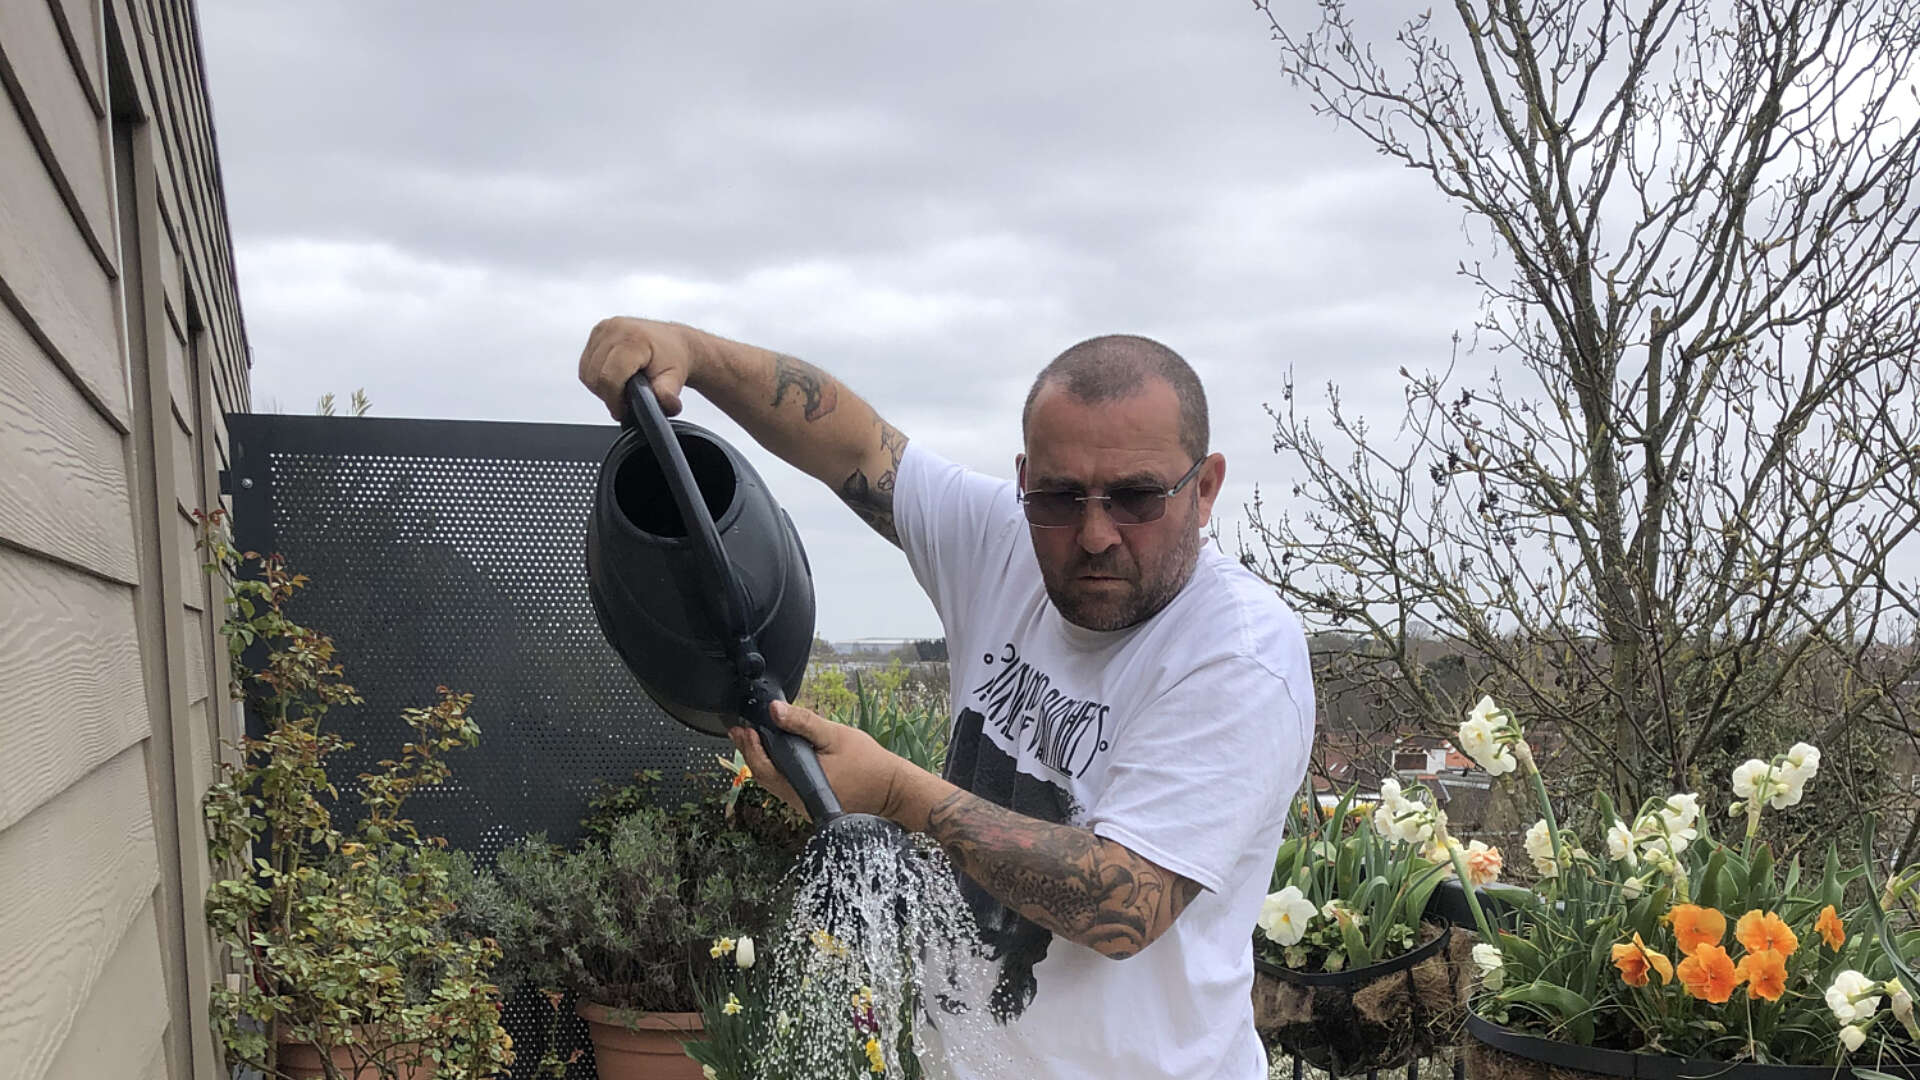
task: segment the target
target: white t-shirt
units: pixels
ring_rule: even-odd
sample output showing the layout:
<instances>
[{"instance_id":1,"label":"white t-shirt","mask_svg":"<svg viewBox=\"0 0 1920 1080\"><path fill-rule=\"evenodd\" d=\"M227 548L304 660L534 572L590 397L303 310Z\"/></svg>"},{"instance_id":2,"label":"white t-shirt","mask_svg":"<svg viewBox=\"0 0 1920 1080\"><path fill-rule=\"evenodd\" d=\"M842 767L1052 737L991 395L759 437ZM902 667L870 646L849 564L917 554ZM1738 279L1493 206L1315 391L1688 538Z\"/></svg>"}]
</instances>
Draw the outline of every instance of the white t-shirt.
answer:
<instances>
[{"instance_id":1,"label":"white t-shirt","mask_svg":"<svg viewBox=\"0 0 1920 1080\"><path fill-rule=\"evenodd\" d=\"M992 1010L1003 1025L1014 1078L1057 1080L1163 1077L1199 1080L1265 1080L1268 1062L1253 1026L1251 936L1282 836L1288 801L1302 782L1313 735L1314 706L1307 647L1297 618L1266 583L1206 544L1191 579L1164 609L1136 627L1110 632L1089 631L1064 621L1047 597L1013 484L956 467L913 442L903 454L894 495L895 526L914 572L946 627L954 717L946 778L975 794L1034 817L1081 826L1199 884L1203 890L1160 938L1132 958L1117 960L1055 936L999 904L969 880L961 883L1000 966ZM965 1080L965 1060L943 1063Z\"/></svg>"}]
</instances>

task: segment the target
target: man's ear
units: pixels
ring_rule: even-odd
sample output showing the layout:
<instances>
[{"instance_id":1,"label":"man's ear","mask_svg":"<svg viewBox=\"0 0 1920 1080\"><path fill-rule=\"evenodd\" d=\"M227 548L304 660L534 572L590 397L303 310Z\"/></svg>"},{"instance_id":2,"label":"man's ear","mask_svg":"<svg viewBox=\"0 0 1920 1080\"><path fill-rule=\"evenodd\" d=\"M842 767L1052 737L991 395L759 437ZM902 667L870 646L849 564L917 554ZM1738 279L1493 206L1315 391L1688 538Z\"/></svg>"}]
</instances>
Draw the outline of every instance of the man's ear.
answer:
<instances>
[{"instance_id":1,"label":"man's ear","mask_svg":"<svg viewBox=\"0 0 1920 1080\"><path fill-rule=\"evenodd\" d=\"M1199 525L1204 528L1209 522L1213 505L1223 487L1226 468L1224 455L1215 452L1207 459L1196 478L1196 491L1199 514Z\"/></svg>"},{"instance_id":2,"label":"man's ear","mask_svg":"<svg viewBox=\"0 0 1920 1080\"><path fill-rule=\"evenodd\" d=\"M1025 491L1024 472L1026 455L1022 452L1016 454L1016 490Z\"/></svg>"}]
</instances>

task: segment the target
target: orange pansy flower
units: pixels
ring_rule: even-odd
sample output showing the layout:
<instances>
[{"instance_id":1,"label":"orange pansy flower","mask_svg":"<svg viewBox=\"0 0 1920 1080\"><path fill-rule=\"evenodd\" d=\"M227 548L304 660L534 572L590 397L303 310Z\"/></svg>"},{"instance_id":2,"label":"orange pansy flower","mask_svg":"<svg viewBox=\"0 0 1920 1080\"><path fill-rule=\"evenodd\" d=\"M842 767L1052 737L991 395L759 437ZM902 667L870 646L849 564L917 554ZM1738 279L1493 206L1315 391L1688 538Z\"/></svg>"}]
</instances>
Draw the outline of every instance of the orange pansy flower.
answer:
<instances>
[{"instance_id":1,"label":"orange pansy flower","mask_svg":"<svg viewBox=\"0 0 1920 1080\"><path fill-rule=\"evenodd\" d=\"M1814 928L1829 948L1837 951L1844 943L1846 939L1844 924L1838 915L1834 905L1829 904L1820 912Z\"/></svg>"},{"instance_id":2,"label":"orange pansy flower","mask_svg":"<svg viewBox=\"0 0 1920 1080\"><path fill-rule=\"evenodd\" d=\"M1739 963L1736 970L1736 977L1746 985L1750 995L1769 1001L1778 1001L1784 993L1786 986L1786 959L1784 954L1775 949L1764 949L1747 953Z\"/></svg>"},{"instance_id":3,"label":"orange pansy flower","mask_svg":"<svg viewBox=\"0 0 1920 1080\"><path fill-rule=\"evenodd\" d=\"M1715 944L1699 944L1677 967L1677 975L1688 993L1694 997L1716 1004L1725 1003L1742 980L1736 966L1723 947Z\"/></svg>"},{"instance_id":4,"label":"orange pansy flower","mask_svg":"<svg viewBox=\"0 0 1920 1080\"><path fill-rule=\"evenodd\" d=\"M1690 955L1698 948L1704 945L1718 945L1724 935L1726 923L1724 915L1716 909L1690 904L1679 904L1672 908L1667 917L1674 931L1678 948L1682 954Z\"/></svg>"},{"instance_id":5,"label":"orange pansy flower","mask_svg":"<svg viewBox=\"0 0 1920 1080\"><path fill-rule=\"evenodd\" d=\"M1659 973L1663 986L1671 983L1674 971L1671 961L1662 954L1647 948L1640 935L1636 932L1631 943L1620 943L1612 946L1612 958L1621 975L1624 982L1631 986L1642 987L1649 985L1649 970Z\"/></svg>"},{"instance_id":6,"label":"orange pansy flower","mask_svg":"<svg viewBox=\"0 0 1920 1080\"><path fill-rule=\"evenodd\" d=\"M1736 939L1751 953L1772 950L1780 953L1782 957L1789 956L1797 949L1798 938L1791 929L1776 913L1753 910L1740 917L1736 925Z\"/></svg>"}]
</instances>

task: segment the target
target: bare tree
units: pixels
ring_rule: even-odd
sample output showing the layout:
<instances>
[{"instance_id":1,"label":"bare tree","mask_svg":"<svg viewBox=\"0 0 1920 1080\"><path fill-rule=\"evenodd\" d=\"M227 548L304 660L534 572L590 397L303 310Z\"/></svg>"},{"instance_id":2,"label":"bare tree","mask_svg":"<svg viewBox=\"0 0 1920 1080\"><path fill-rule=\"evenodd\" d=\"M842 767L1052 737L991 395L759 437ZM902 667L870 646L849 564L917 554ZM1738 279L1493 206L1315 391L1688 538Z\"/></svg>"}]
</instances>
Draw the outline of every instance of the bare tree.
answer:
<instances>
[{"instance_id":1,"label":"bare tree","mask_svg":"<svg viewBox=\"0 0 1920 1080\"><path fill-rule=\"evenodd\" d=\"M1275 449L1299 460L1291 509L1255 502L1247 560L1314 622L1368 634L1371 646L1334 659L1346 678L1368 678L1409 726L1451 728L1466 705L1431 678L1409 642L1435 635L1469 658L1477 678L1525 716L1554 723L1573 758L1623 800L1705 782L1727 753L1782 751L1756 734L1876 747L1912 737L1916 586L1892 574L1888 558L1920 528L1920 288L1914 273L1920 163L1920 3L1915 0L1464 0L1410 19L1375 48L1342 0L1318 0L1305 27L1259 0L1287 69L1323 112L1430 180L1497 255L1458 268L1485 293L1477 340L1493 349L1495 375L1464 389L1447 371L1405 376L1406 410L1386 439L1339 405L1303 411L1289 380L1276 415Z\"/></svg>"}]
</instances>

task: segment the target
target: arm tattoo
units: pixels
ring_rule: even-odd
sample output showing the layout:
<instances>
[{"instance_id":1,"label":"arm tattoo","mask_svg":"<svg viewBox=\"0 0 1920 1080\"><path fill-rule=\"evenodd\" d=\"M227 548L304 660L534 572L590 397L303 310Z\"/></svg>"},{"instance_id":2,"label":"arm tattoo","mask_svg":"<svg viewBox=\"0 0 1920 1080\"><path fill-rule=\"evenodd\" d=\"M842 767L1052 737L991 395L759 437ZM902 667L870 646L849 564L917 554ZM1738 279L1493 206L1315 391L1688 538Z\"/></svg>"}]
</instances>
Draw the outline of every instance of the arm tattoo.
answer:
<instances>
[{"instance_id":1,"label":"arm tattoo","mask_svg":"<svg viewBox=\"0 0 1920 1080\"><path fill-rule=\"evenodd\" d=\"M879 430L879 442L887 462L877 479L870 479L864 469L856 468L840 486L839 493L842 499L857 515L891 543L898 546L900 542L895 525L893 499L897 470L907 443L907 437L885 421L875 417Z\"/></svg>"},{"instance_id":2,"label":"arm tattoo","mask_svg":"<svg viewBox=\"0 0 1920 1080\"><path fill-rule=\"evenodd\" d=\"M775 359L775 387L772 405L777 407L782 404L790 387L798 391L802 398L805 420L814 422L834 411L838 403L838 383L830 376L811 365L790 356L778 355Z\"/></svg>"},{"instance_id":3,"label":"arm tattoo","mask_svg":"<svg viewBox=\"0 0 1920 1080\"><path fill-rule=\"evenodd\" d=\"M1132 956L1158 937L1196 896L1201 886L1085 829L1041 821L998 806L962 790L941 801L931 810L926 831L942 846L954 863L995 897L1046 929L1116 959Z\"/></svg>"}]
</instances>

